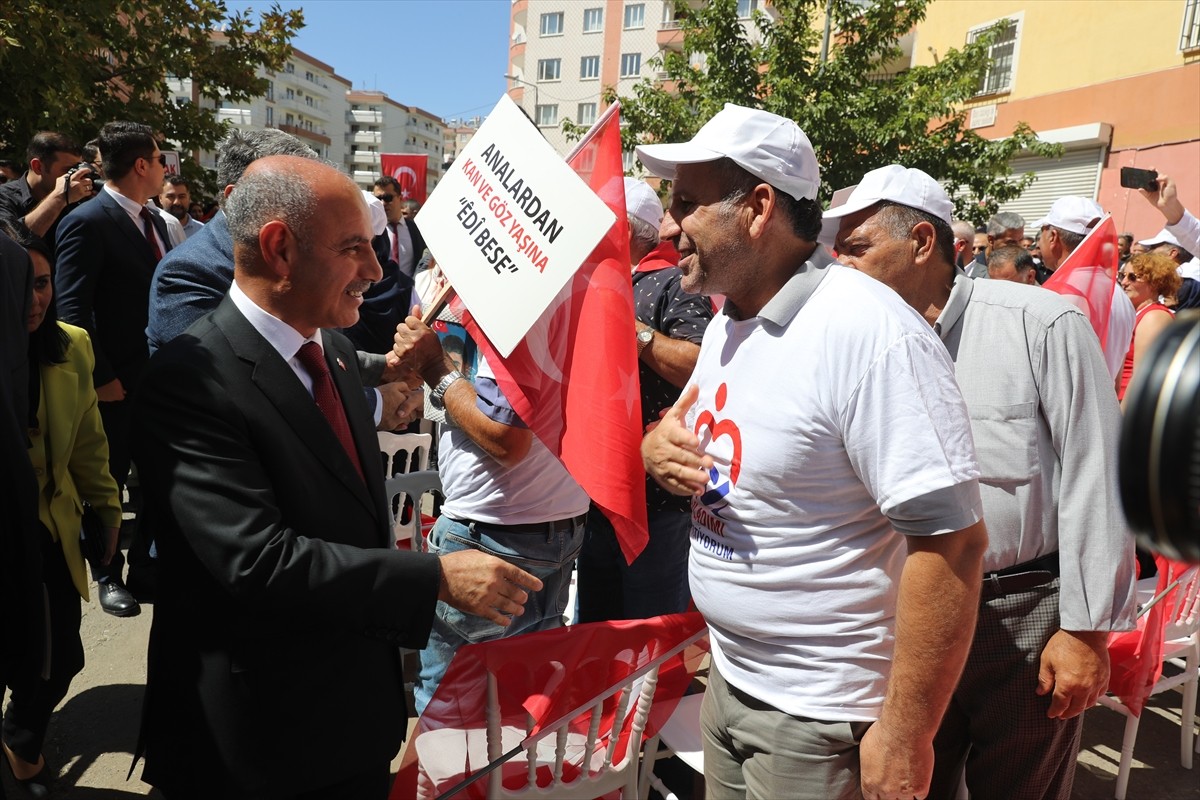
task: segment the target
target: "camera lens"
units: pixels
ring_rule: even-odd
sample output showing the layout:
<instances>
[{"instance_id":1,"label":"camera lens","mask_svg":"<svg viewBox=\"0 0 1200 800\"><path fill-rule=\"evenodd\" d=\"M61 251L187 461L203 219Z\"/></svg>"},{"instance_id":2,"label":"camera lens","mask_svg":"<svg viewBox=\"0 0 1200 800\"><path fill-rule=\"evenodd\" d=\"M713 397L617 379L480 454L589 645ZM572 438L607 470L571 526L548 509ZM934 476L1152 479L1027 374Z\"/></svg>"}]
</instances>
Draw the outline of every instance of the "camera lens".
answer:
<instances>
[{"instance_id":1,"label":"camera lens","mask_svg":"<svg viewBox=\"0 0 1200 800\"><path fill-rule=\"evenodd\" d=\"M1150 346L1127 394L1120 449L1120 492L1128 521L1142 544L1175 560L1200 562L1200 309L1181 312Z\"/></svg>"}]
</instances>

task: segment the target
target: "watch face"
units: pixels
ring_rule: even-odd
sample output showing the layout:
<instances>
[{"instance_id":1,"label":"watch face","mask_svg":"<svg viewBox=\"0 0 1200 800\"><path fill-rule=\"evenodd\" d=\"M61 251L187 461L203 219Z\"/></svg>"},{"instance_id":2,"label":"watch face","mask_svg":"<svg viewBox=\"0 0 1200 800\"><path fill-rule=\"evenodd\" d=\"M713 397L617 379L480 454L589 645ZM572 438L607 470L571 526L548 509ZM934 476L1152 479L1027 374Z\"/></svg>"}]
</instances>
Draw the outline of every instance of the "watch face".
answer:
<instances>
[{"instance_id":1,"label":"watch face","mask_svg":"<svg viewBox=\"0 0 1200 800\"><path fill-rule=\"evenodd\" d=\"M645 343L648 343L653 337L653 329L647 328L638 332L637 337L638 341Z\"/></svg>"}]
</instances>

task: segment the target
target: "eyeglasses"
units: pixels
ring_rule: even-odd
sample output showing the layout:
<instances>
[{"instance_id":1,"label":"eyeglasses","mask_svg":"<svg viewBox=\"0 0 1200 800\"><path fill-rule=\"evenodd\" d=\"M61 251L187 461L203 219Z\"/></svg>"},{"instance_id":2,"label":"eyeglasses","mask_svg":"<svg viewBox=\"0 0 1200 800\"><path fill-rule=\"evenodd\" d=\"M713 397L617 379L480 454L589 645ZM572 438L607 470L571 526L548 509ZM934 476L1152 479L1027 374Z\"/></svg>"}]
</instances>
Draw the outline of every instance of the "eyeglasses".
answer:
<instances>
[{"instance_id":1,"label":"eyeglasses","mask_svg":"<svg viewBox=\"0 0 1200 800\"><path fill-rule=\"evenodd\" d=\"M157 158L158 163L165 168L167 165L167 158L164 153L160 153ZM149 161L153 159L145 159Z\"/></svg>"},{"instance_id":2,"label":"eyeglasses","mask_svg":"<svg viewBox=\"0 0 1200 800\"><path fill-rule=\"evenodd\" d=\"M384 203L390 203L395 199L395 195L391 194L384 194L375 196Z\"/></svg>"},{"instance_id":3,"label":"eyeglasses","mask_svg":"<svg viewBox=\"0 0 1200 800\"><path fill-rule=\"evenodd\" d=\"M985 252L988 248L985 246L973 246L973 252L978 253Z\"/></svg>"},{"instance_id":4,"label":"eyeglasses","mask_svg":"<svg viewBox=\"0 0 1200 800\"><path fill-rule=\"evenodd\" d=\"M1132 271L1119 271L1117 274L1117 278L1118 282L1123 282L1127 280L1134 282L1143 280Z\"/></svg>"}]
</instances>

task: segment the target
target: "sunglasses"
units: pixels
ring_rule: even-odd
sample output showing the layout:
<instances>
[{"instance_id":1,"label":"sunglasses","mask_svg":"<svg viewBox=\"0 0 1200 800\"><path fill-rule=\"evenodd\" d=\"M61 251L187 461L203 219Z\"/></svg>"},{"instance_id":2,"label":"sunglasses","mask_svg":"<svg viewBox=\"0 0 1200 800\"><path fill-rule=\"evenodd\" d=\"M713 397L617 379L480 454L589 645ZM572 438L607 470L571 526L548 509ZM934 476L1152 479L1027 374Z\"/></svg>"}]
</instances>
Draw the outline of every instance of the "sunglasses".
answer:
<instances>
[{"instance_id":1,"label":"sunglasses","mask_svg":"<svg viewBox=\"0 0 1200 800\"><path fill-rule=\"evenodd\" d=\"M165 154L160 153L157 157L158 163L165 168L167 165L167 159ZM151 159L144 159L149 161L153 159Z\"/></svg>"},{"instance_id":2,"label":"sunglasses","mask_svg":"<svg viewBox=\"0 0 1200 800\"><path fill-rule=\"evenodd\" d=\"M973 252L978 253L985 252L987 248L986 246L973 246Z\"/></svg>"},{"instance_id":3,"label":"sunglasses","mask_svg":"<svg viewBox=\"0 0 1200 800\"><path fill-rule=\"evenodd\" d=\"M1117 274L1117 278L1118 282L1123 282L1127 280L1134 282L1141 280L1143 280L1132 271L1119 271Z\"/></svg>"},{"instance_id":4,"label":"sunglasses","mask_svg":"<svg viewBox=\"0 0 1200 800\"><path fill-rule=\"evenodd\" d=\"M385 203L390 203L395 199L395 195L391 194L384 194L375 196L380 200Z\"/></svg>"}]
</instances>

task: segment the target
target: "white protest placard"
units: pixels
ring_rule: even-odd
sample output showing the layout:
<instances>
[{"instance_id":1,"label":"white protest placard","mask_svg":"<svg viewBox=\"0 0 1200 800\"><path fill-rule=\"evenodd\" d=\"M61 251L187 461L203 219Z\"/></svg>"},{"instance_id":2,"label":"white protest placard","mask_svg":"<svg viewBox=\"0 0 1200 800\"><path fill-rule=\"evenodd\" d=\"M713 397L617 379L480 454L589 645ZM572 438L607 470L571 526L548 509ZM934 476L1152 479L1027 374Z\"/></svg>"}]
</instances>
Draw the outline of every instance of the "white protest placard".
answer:
<instances>
[{"instance_id":1,"label":"white protest placard","mask_svg":"<svg viewBox=\"0 0 1200 800\"><path fill-rule=\"evenodd\" d=\"M160 150L160 153L165 157L166 161L164 167L165 175L176 175L181 174L181 164L179 152L171 151Z\"/></svg>"},{"instance_id":2,"label":"white protest placard","mask_svg":"<svg viewBox=\"0 0 1200 800\"><path fill-rule=\"evenodd\" d=\"M502 355L509 355L615 222L614 213L563 160L508 95L503 96L417 214L416 220L431 252L476 321Z\"/></svg>"}]
</instances>

